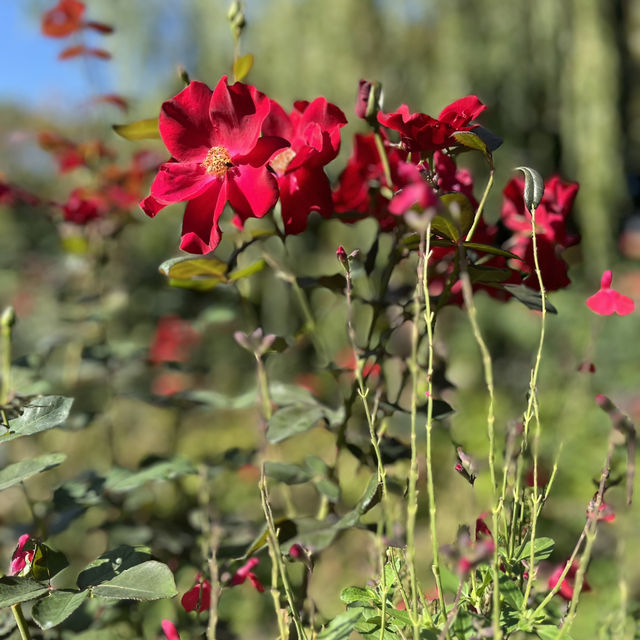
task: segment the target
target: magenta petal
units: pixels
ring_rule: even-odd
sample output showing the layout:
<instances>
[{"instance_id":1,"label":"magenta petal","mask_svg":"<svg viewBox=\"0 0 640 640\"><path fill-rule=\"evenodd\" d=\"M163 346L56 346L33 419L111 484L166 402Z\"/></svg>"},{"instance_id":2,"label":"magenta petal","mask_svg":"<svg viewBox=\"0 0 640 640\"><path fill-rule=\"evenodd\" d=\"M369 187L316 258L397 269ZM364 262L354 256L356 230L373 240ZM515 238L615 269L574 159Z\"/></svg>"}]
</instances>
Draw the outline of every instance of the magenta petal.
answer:
<instances>
[{"instance_id":1,"label":"magenta petal","mask_svg":"<svg viewBox=\"0 0 640 640\"><path fill-rule=\"evenodd\" d=\"M275 136L264 136L259 138L254 148L248 153L244 155L234 157L234 163L239 164L249 164L254 167L260 167L267 163L276 153L284 148L289 146L289 142L283 138Z\"/></svg>"},{"instance_id":2,"label":"magenta petal","mask_svg":"<svg viewBox=\"0 0 640 640\"><path fill-rule=\"evenodd\" d=\"M442 122L448 123L455 128L467 125L469 121L477 117L486 107L475 95L471 95L458 100L446 107L440 114L438 119Z\"/></svg>"},{"instance_id":3,"label":"magenta petal","mask_svg":"<svg viewBox=\"0 0 640 640\"><path fill-rule=\"evenodd\" d=\"M217 179L209 175L200 163L189 163L169 162L161 165L150 190L152 198L166 204L193 199Z\"/></svg>"},{"instance_id":4,"label":"magenta petal","mask_svg":"<svg viewBox=\"0 0 640 640\"><path fill-rule=\"evenodd\" d=\"M630 314L635 310L635 305L634 301L630 298L622 294L615 292L617 294L615 300L615 310L618 315L622 316Z\"/></svg>"},{"instance_id":5,"label":"magenta petal","mask_svg":"<svg viewBox=\"0 0 640 640\"><path fill-rule=\"evenodd\" d=\"M610 270L606 270L603 274L601 278L601 289L608 289L611 287L612 281L612 271Z\"/></svg>"},{"instance_id":6,"label":"magenta petal","mask_svg":"<svg viewBox=\"0 0 640 640\"><path fill-rule=\"evenodd\" d=\"M147 216L151 217L155 217L156 214L166 206L166 204L161 203L152 196L146 196L139 204L142 209Z\"/></svg>"},{"instance_id":7,"label":"magenta petal","mask_svg":"<svg viewBox=\"0 0 640 640\"><path fill-rule=\"evenodd\" d=\"M252 86L241 83L236 83L231 86L227 86L227 77L223 76L213 92L209 107L209 115L215 138L215 143L225 147L229 150L232 156L247 154L255 145L259 137L262 125L269 112L271 107L269 98Z\"/></svg>"},{"instance_id":8,"label":"magenta petal","mask_svg":"<svg viewBox=\"0 0 640 640\"><path fill-rule=\"evenodd\" d=\"M278 191L276 179L265 167L253 167L249 165L244 165L236 171L231 171L227 174L228 188L228 199L235 212L244 220L250 217L263 217L276 203L278 196Z\"/></svg>"},{"instance_id":9,"label":"magenta petal","mask_svg":"<svg viewBox=\"0 0 640 640\"><path fill-rule=\"evenodd\" d=\"M293 126L289 117L281 106L275 100L270 100L271 107L270 112L263 125L262 132L264 136L279 136L291 141L294 135Z\"/></svg>"},{"instance_id":10,"label":"magenta petal","mask_svg":"<svg viewBox=\"0 0 640 640\"><path fill-rule=\"evenodd\" d=\"M288 173L279 180L283 224L286 234L298 234L306 229L308 216L311 211L317 211L324 217L329 217L333 211L332 198L329 180L322 169L309 169L301 168L293 173Z\"/></svg>"},{"instance_id":11,"label":"magenta petal","mask_svg":"<svg viewBox=\"0 0 640 640\"><path fill-rule=\"evenodd\" d=\"M201 254L207 253L216 248L220 241L221 233L219 226L219 220L227 200L227 183L222 181L214 181L206 191L189 202L186 206L182 229L182 239L180 248L190 253Z\"/></svg>"},{"instance_id":12,"label":"magenta petal","mask_svg":"<svg viewBox=\"0 0 640 640\"><path fill-rule=\"evenodd\" d=\"M185 89L173 98L163 103L159 119L159 127L162 138L171 155L182 161L201 161L206 155L210 147L214 146L211 142L212 126L209 117L209 108L212 92L203 82L192 82Z\"/></svg>"},{"instance_id":13,"label":"magenta petal","mask_svg":"<svg viewBox=\"0 0 640 640\"><path fill-rule=\"evenodd\" d=\"M175 626L171 621L164 619L161 623L162 629L167 639L168 640L181 640L177 630Z\"/></svg>"},{"instance_id":14,"label":"magenta petal","mask_svg":"<svg viewBox=\"0 0 640 640\"><path fill-rule=\"evenodd\" d=\"M612 315L616 309L616 300L615 295L611 295L615 291L604 289L606 290L601 290L586 300L587 306L595 313L602 315Z\"/></svg>"}]
</instances>

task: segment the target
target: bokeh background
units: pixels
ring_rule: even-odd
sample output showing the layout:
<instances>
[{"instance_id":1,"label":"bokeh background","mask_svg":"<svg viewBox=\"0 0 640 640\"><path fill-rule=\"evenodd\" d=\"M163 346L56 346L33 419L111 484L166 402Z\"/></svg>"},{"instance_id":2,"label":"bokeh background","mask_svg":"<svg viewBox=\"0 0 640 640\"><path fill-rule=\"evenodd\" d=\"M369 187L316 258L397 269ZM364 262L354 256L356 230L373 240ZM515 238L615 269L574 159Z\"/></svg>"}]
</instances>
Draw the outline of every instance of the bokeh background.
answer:
<instances>
[{"instance_id":1,"label":"bokeh background","mask_svg":"<svg viewBox=\"0 0 640 640\"><path fill-rule=\"evenodd\" d=\"M343 150L328 172L337 178L351 149L351 134L364 129L352 110L360 77L382 81L388 111L402 103L435 116L453 100L474 92L489 106L481 121L506 141L496 153L496 187L490 197L486 218L498 219L503 188L517 165L535 166L545 177L556 172L581 184L572 222L582 235L582 245L566 254L574 286L551 297L559 315L550 318L540 381L544 463L549 469L562 442L559 475L542 523L542 533L557 539L556 563L571 552L605 454L610 422L592 400L597 392L607 394L634 419L640 417L640 354L638 313L626 318L597 318L586 309L584 299L596 290L603 269L614 268L614 286L640 301L640 4L629 0L479 0L247 0L242 52L256 55L248 81L284 105L323 95L343 109L350 123L343 131ZM77 399L70 428L42 437L37 446L69 453L66 465L30 486L32 501L46 500L53 487L88 469L104 470L113 464L134 468L150 455L180 454L196 462L221 458L233 446L243 482L224 464L214 480L214 500L220 512L259 525L261 518L254 479L244 466L259 443L253 411L167 405L150 393L156 371L145 360L158 318L172 312L192 321L204 338L187 366L192 387L236 395L253 387L253 361L233 340L233 330L262 327L281 336L300 328L303 321L288 286L270 272L246 283L247 305L222 286L206 295L169 288L156 266L177 253L181 206L172 207L152 222L133 206L125 229L109 244L108 259L73 252L43 208L0 207L0 301L18 309L15 350L19 390L64 393ZM161 102L181 90L178 66L212 86L230 69L234 49L226 17L227 3L220 0L87 0L90 17L114 25L115 33L99 42L114 55L111 61L57 60L62 43L40 35L40 15L53 4L44 0L4 0L1 6L0 171L10 181L53 201L64 201L71 189L92 179L87 169L60 177L53 159L37 145L39 131L56 131L76 141L97 136L117 151L122 162L143 146L164 155L162 143L129 143L114 136L110 124L155 116ZM451 541L460 522L472 523L488 504L486 468L473 489L454 472L454 442L482 461L486 450L485 423L486 402L478 354L463 312L447 308L438 325L438 349L454 388L444 395L456 412L437 432L438 493L442 497L441 540ZM198 563L190 518L197 501L197 481L189 478L177 486L163 482L133 493L122 505L124 520L102 505L89 509L70 530L52 539L81 565L117 541L155 544L157 553L192 560L176 567L180 589L189 588ZM586 638L619 603L618 581L628 583L630 611L638 615L640 553L634 541L640 520L636 507L625 508L622 488L607 494L618 516L601 534L574 637ZM478 304L496 366L499 429L523 413L539 318L514 301L503 304L479 295ZM304 275L332 275L340 270L333 256L337 245L368 250L376 228L367 222L349 227L333 220L287 242L290 264ZM363 550L366 533L348 533L318 564L311 591L323 616L340 612L339 589L369 579L371 555ZM239 637L257 637L270 605L256 593L231 590L223 600L223 617ZM341 296L322 290L309 299L332 356L347 345ZM272 449L272 459L297 460L311 453L332 457L332 438L319 429ZM23 493L12 489L0 507L5 557L30 514ZM296 372L325 366L302 350L269 358L269 375L291 383ZM353 504L366 481L366 473L345 460L341 486L344 504ZM158 617L177 615L171 602L142 607L148 638L156 638ZM119 93L130 101L129 113L91 103L91 95ZM249 542L255 530L237 525L235 543ZM15 447L0 454L10 461L32 452ZM290 499L302 511L308 496L295 488ZM576 372L583 359L596 363L594 375ZM480 163L473 165L479 191L487 174ZM426 526L423 577L428 582ZM339 394L336 381L330 380L327 396Z\"/></svg>"}]
</instances>

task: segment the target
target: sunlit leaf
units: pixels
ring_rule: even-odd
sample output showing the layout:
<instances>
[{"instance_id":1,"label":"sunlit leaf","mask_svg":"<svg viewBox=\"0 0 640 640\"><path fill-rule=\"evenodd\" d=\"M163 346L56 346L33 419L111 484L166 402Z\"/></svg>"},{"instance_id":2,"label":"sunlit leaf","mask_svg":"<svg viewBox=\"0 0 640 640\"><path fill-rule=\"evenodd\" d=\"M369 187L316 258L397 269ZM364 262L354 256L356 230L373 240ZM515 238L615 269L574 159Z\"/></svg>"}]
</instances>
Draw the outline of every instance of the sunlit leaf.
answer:
<instances>
[{"instance_id":1,"label":"sunlit leaf","mask_svg":"<svg viewBox=\"0 0 640 640\"><path fill-rule=\"evenodd\" d=\"M552 555L555 543L553 539L544 537L536 538L534 542L534 560L537 562L546 559ZM515 560L527 560L530 558L531 548L531 542L528 541L520 547L516 554Z\"/></svg>"},{"instance_id":2,"label":"sunlit leaf","mask_svg":"<svg viewBox=\"0 0 640 640\"><path fill-rule=\"evenodd\" d=\"M60 624L78 609L89 595L88 591L74 592L57 590L51 592L48 596L38 601L35 605L32 611L32 618L41 629L46 630L54 627Z\"/></svg>"},{"instance_id":3,"label":"sunlit leaf","mask_svg":"<svg viewBox=\"0 0 640 640\"><path fill-rule=\"evenodd\" d=\"M439 212L433 219L431 224L433 230L456 243L469 229L473 221L474 213L473 207L470 201L464 194L458 193L447 193L440 197L441 202L445 205L444 210Z\"/></svg>"},{"instance_id":4,"label":"sunlit leaf","mask_svg":"<svg viewBox=\"0 0 640 640\"><path fill-rule=\"evenodd\" d=\"M110 470L106 477L104 488L109 491L116 492L126 492L137 488L149 482L156 481L164 481L190 474L195 474L198 470L188 461L181 458L175 458L168 460L158 460L134 472L126 469L116 467Z\"/></svg>"},{"instance_id":5,"label":"sunlit leaf","mask_svg":"<svg viewBox=\"0 0 640 640\"><path fill-rule=\"evenodd\" d=\"M150 118L141 120L128 124L112 126L113 130L120 136L131 141L135 141L145 139L160 139L160 135L157 118Z\"/></svg>"},{"instance_id":6,"label":"sunlit leaf","mask_svg":"<svg viewBox=\"0 0 640 640\"><path fill-rule=\"evenodd\" d=\"M66 421L73 403L73 399L62 396L42 396L34 399L25 407L22 415L9 421L10 431L0 435L0 442L6 442L20 437L42 432L61 425Z\"/></svg>"},{"instance_id":7,"label":"sunlit leaf","mask_svg":"<svg viewBox=\"0 0 640 640\"><path fill-rule=\"evenodd\" d=\"M486 155L488 154L487 144L473 131L457 131L452 134L452 137L460 144L469 149L477 150Z\"/></svg>"},{"instance_id":8,"label":"sunlit leaf","mask_svg":"<svg viewBox=\"0 0 640 640\"><path fill-rule=\"evenodd\" d=\"M201 291L207 291L223 283L228 282L227 273L228 267L226 263L212 256L210 257L180 257L167 260L159 266L159 271L169 279L169 285Z\"/></svg>"},{"instance_id":9,"label":"sunlit leaf","mask_svg":"<svg viewBox=\"0 0 640 640\"><path fill-rule=\"evenodd\" d=\"M273 478L289 485L303 483L309 481L313 475L308 470L298 465L278 462L266 461L264 467L266 476Z\"/></svg>"},{"instance_id":10,"label":"sunlit leaf","mask_svg":"<svg viewBox=\"0 0 640 640\"><path fill-rule=\"evenodd\" d=\"M79 575L77 579L78 586L82 589L99 584L112 579L127 569L149 561L151 557L150 550L146 547L134 547L127 545L122 545L114 549L106 552L87 566Z\"/></svg>"},{"instance_id":11,"label":"sunlit leaf","mask_svg":"<svg viewBox=\"0 0 640 640\"><path fill-rule=\"evenodd\" d=\"M148 561L127 569L112 579L101 583L91 588L91 592L94 597L123 600L143 600L147 601L173 597L177 592L173 575L170 569L165 565L156 561Z\"/></svg>"},{"instance_id":12,"label":"sunlit leaf","mask_svg":"<svg viewBox=\"0 0 640 640\"><path fill-rule=\"evenodd\" d=\"M30 578L19 577L15 576L5 576L0 579L0 608L4 608L20 603L35 599L49 591L48 585L44 585Z\"/></svg>"},{"instance_id":13,"label":"sunlit leaf","mask_svg":"<svg viewBox=\"0 0 640 640\"><path fill-rule=\"evenodd\" d=\"M236 82L241 82L244 80L251 70L253 66L254 62L254 58L253 54L247 54L240 57L235 60L233 66L233 74Z\"/></svg>"},{"instance_id":14,"label":"sunlit leaf","mask_svg":"<svg viewBox=\"0 0 640 640\"><path fill-rule=\"evenodd\" d=\"M0 491L21 483L28 478L40 473L59 466L66 458L66 454L54 453L23 461L9 465L0 471Z\"/></svg>"},{"instance_id":15,"label":"sunlit leaf","mask_svg":"<svg viewBox=\"0 0 640 640\"><path fill-rule=\"evenodd\" d=\"M360 610L350 610L335 617L328 625L318 636L318 640L348 640L358 620L361 618L362 614Z\"/></svg>"}]
</instances>

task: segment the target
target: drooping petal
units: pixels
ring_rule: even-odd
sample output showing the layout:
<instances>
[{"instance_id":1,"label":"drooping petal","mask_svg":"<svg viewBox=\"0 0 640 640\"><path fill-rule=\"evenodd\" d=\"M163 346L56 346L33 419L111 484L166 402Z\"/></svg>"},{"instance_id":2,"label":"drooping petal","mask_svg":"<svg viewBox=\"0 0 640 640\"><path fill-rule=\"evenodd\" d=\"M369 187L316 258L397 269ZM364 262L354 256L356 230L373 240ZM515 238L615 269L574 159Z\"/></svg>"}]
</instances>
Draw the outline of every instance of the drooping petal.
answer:
<instances>
[{"instance_id":1,"label":"drooping petal","mask_svg":"<svg viewBox=\"0 0 640 640\"><path fill-rule=\"evenodd\" d=\"M276 203L278 196L278 191L276 179L265 167L253 167L249 165L244 165L238 169L227 172L228 199L234 210L243 221L250 217L263 217Z\"/></svg>"},{"instance_id":2,"label":"drooping petal","mask_svg":"<svg viewBox=\"0 0 640 640\"><path fill-rule=\"evenodd\" d=\"M209 105L211 101L212 91L204 83L195 81L189 84L186 88L173 98L163 103L159 119L159 128L161 136L171 155L181 161L202 161L211 147L216 145L212 140L212 126L209 116Z\"/></svg>"},{"instance_id":3,"label":"drooping petal","mask_svg":"<svg viewBox=\"0 0 640 640\"><path fill-rule=\"evenodd\" d=\"M252 86L237 82L229 87L227 83L227 76L223 76L214 90L209 105L209 116L214 133L215 144L223 146L228 149L232 156L243 155L249 153L255 145L260 135L262 125L269 112L271 107L269 98Z\"/></svg>"},{"instance_id":4,"label":"drooping petal","mask_svg":"<svg viewBox=\"0 0 640 640\"><path fill-rule=\"evenodd\" d=\"M235 164L248 164L254 167L261 167L266 163L279 151L289 146L289 142L285 138L274 136L263 136L257 140L256 145L247 154L234 157L233 160Z\"/></svg>"},{"instance_id":5,"label":"drooping petal","mask_svg":"<svg viewBox=\"0 0 640 640\"><path fill-rule=\"evenodd\" d=\"M177 630L175 626L170 620L164 619L161 623L162 629L167 639L168 640L181 640Z\"/></svg>"},{"instance_id":6,"label":"drooping petal","mask_svg":"<svg viewBox=\"0 0 640 640\"><path fill-rule=\"evenodd\" d=\"M142 209L147 216L152 217L156 217L154 216L168 204L161 203L153 197L154 196L149 195L140 202L139 204Z\"/></svg>"},{"instance_id":7,"label":"drooping petal","mask_svg":"<svg viewBox=\"0 0 640 640\"><path fill-rule=\"evenodd\" d=\"M454 129L468 125L468 123L479 115L486 107L474 94L457 100L443 109L439 116L439 120L452 126Z\"/></svg>"},{"instance_id":8,"label":"drooping petal","mask_svg":"<svg viewBox=\"0 0 640 640\"><path fill-rule=\"evenodd\" d=\"M333 211L330 183L322 168L310 169L302 167L296 171L287 174L278 180L280 192L283 222L286 234L298 234L306 229L308 216L311 211L317 211L324 217L329 217Z\"/></svg>"},{"instance_id":9,"label":"drooping petal","mask_svg":"<svg viewBox=\"0 0 640 640\"><path fill-rule=\"evenodd\" d=\"M161 165L150 189L151 194L156 200L166 204L188 200L197 196L205 190L213 182L218 179L209 175L202 164L194 162L188 163L168 162Z\"/></svg>"},{"instance_id":10,"label":"drooping petal","mask_svg":"<svg viewBox=\"0 0 640 640\"><path fill-rule=\"evenodd\" d=\"M191 253L203 254L213 250L218 245L221 235L219 220L227 200L227 181L213 181L208 189L197 197L190 200L185 209L182 230L182 240L179 248Z\"/></svg>"}]
</instances>

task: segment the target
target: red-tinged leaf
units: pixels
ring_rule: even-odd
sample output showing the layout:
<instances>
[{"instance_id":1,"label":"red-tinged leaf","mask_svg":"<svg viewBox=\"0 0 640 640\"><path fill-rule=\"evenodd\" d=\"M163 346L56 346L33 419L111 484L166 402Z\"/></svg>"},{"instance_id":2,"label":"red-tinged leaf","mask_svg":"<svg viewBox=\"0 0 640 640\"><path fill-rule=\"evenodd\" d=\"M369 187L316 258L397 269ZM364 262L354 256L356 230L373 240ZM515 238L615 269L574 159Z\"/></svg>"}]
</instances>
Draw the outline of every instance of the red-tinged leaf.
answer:
<instances>
[{"instance_id":1,"label":"red-tinged leaf","mask_svg":"<svg viewBox=\"0 0 640 640\"><path fill-rule=\"evenodd\" d=\"M110 34L114 32L114 28L110 25L103 23L95 21L90 21L86 22L82 25L86 28L92 29L106 35L106 34Z\"/></svg>"},{"instance_id":2,"label":"red-tinged leaf","mask_svg":"<svg viewBox=\"0 0 640 640\"><path fill-rule=\"evenodd\" d=\"M111 58L111 53L101 49L89 48L83 45L74 45L76 46L69 47L63 50L58 57L61 60L69 59L80 56L86 56L95 57L100 59L107 60Z\"/></svg>"},{"instance_id":3,"label":"red-tinged leaf","mask_svg":"<svg viewBox=\"0 0 640 640\"><path fill-rule=\"evenodd\" d=\"M116 94L105 94L107 95L98 96L92 99L92 102L98 104L109 104L117 107L125 112L128 111L129 106L128 101L124 98Z\"/></svg>"}]
</instances>

